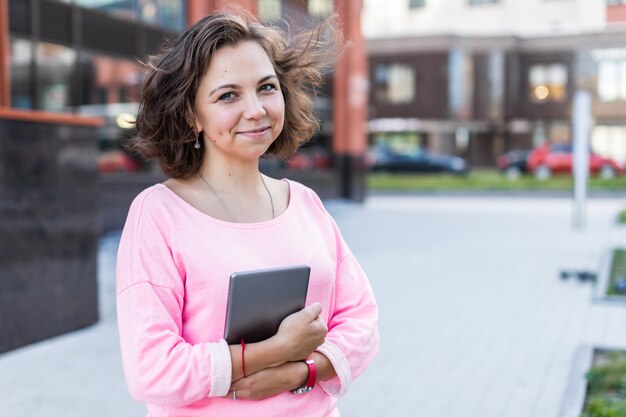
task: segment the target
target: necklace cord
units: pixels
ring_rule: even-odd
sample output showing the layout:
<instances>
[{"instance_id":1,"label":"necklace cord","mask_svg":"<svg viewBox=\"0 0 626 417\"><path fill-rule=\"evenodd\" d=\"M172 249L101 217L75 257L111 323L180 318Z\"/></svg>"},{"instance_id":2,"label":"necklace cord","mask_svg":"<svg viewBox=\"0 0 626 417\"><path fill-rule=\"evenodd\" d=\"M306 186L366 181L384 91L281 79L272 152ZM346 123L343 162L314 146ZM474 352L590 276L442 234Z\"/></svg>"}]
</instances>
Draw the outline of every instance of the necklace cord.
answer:
<instances>
[{"instance_id":1,"label":"necklace cord","mask_svg":"<svg viewBox=\"0 0 626 417\"><path fill-rule=\"evenodd\" d=\"M275 217L275 212L273 199L271 194L263 177L261 173L259 172L260 177L262 181L264 187L267 192L268 195L270 200L272 212L272 219L276 218Z\"/></svg>"},{"instance_id":2,"label":"necklace cord","mask_svg":"<svg viewBox=\"0 0 626 417\"><path fill-rule=\"evenodd\" d=\"M225 212L226 212L233 222L238 223L240 222L237 219L228 208L225 202L222 198L203 176L202 174L199 174L200 179L202 180L207 187L217 199L220 203ZM272 219L275 219L275 209L272 195L261 173L259 172L260 177L263 185L269 197L271 205L272 213Z\"/></svg>"}]
</instances>

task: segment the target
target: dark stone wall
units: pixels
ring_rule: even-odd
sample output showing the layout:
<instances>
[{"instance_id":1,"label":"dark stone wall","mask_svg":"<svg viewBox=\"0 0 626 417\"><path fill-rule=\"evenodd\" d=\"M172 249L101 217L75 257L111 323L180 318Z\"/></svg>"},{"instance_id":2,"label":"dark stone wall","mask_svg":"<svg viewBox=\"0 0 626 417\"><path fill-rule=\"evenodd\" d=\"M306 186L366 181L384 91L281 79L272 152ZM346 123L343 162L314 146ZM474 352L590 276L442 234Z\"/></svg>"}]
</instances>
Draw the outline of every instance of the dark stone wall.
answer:
<instances>
[{"instance_id":1,"label":"dark stone wall","mask_svg":"<svg viewBox=\"0 0 626 417\"><path fill-rule=\"evenodd\" d=\"M98 320L96 263L99 232L98 213L99 205L98 192L96 127L0 118L0 352L6 351L92 324Z\"/></svg>"}]
</instances>

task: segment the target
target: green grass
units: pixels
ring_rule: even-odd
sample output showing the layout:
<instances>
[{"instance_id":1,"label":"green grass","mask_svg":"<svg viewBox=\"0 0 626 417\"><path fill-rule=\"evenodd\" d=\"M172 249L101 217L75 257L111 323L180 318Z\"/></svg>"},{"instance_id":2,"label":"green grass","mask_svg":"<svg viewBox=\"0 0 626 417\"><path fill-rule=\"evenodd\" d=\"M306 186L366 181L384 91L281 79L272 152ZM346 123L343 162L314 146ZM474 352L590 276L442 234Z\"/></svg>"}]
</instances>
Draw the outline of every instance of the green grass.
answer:
<instances>
[{"instance_id":1,"label":"green grass","mask_svg":"<svg viewBox=\"0 0 626 417\"><path fill-rule=\"evenodd\" d=\"M369 173L367 177L367 185L370 190L390 191L431 190L483 190L487 191L510 190L538 190L569 191L573 189L573 180L571 176L554 176L547 180L541 180L529 175L512 180L496 170L474 170L465 176L457 176L449 174L405 174ZM606 180L595 177L590 178L589 185L590 190L626 191L626 176Z\"/></svg>"},{"instance_id":2,"label":"green grass","mask_svg":"<svg viewBox=\"0 0 626 417\"><path fill-rule=\"evenodd\" d=\"M624 294L617 292L614 287L615 282L619 279L623 279L626 275L626 249L621 248L617 249L613 249L613 253L608 285L607 292L607 296L616 295L623 296Z\"/></svg>"},{"instance_id":3,"label":"green grass","mask_svg":"<svg viewBox=\"0 0 626 417\"><path fill-rule=\"evenodd\" d=\"M626 209L625 209L621 211L620 211L618 215L618 223L622 224L626 224Z\"/></svg>"},{"instance_id":4,"label":"green grass","mask_svg":"<svg viewBox=\"0 0 626 417\"><path fill-rule=\"evenodd\" d=\"M585 402L582 417L626 417L626 352L618 351L595 351L592 367L586 376L588 384Z\"/></svg>"}]
</instances>

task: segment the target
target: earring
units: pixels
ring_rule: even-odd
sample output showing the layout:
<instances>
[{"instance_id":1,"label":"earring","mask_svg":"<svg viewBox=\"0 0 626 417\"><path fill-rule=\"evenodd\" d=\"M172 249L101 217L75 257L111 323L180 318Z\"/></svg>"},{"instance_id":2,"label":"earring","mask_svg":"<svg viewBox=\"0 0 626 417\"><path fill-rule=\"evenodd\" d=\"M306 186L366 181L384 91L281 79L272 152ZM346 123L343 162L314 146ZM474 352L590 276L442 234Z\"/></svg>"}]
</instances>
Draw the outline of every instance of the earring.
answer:
<instances>
[{"instance_id":1,"label":"earring","mask_svg":"<svg viewBox=\"0 0 626 417\"><path fill-rule=\"evenodd\" d=\"M196 138L196 140L194 144L194 148L197 150L199 150L201 147L199 140L199 138L200 132L196 131L195 127L194 130L194 134Z\"/></svg>"}]
</instances>

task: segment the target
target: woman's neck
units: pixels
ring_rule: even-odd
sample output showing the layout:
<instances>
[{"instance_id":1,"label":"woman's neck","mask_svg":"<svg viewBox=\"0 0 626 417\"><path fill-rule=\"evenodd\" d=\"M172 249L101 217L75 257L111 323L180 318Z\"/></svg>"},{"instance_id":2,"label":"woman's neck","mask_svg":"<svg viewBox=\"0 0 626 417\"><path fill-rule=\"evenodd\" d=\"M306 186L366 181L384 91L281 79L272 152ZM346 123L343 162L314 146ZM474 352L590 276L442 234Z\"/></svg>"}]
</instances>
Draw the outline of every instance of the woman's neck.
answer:
<instances>
[{"instance_id":1,"label":"woman's neck","mask_svg":"<svg viewBox=\"0 0 626 417\"><path fill-rule=\"evenodd\" d=\"M221 190L225 193L231 193L235 192L250 193L258 192L262 184L260 181L260 175L258 167L258 161L252 161L249 163L228 163L224 161L213 160L213 161L205 161L198 173L217 190Z\"/></svg>"}]
</instances>

